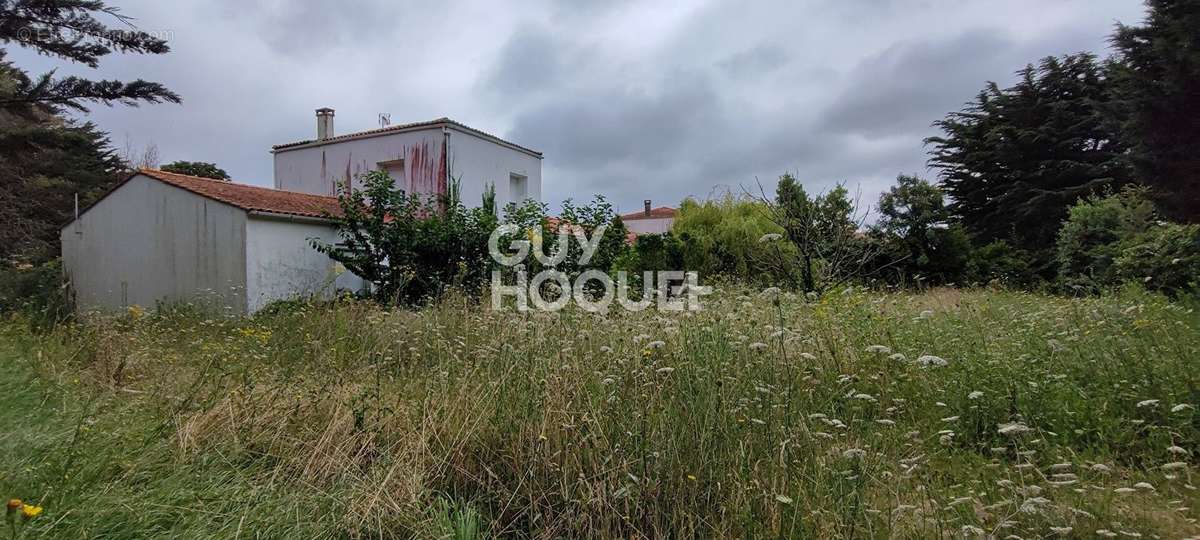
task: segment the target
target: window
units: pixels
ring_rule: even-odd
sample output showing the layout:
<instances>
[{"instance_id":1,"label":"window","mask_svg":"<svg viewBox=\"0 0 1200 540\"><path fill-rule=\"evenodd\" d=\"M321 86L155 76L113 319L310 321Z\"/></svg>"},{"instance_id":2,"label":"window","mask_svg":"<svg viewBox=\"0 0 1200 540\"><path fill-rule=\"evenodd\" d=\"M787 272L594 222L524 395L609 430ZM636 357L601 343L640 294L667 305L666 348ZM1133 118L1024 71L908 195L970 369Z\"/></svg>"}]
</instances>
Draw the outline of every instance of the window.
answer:
<instances>
[{"instance_id":1,"label":"window","mask_svg":"<svg viewBox=\"0 0 1200 540\"><path fill-rule=\"evenodd\" d=\"M392 180L394 186L398 187L403 193L407 185L406 175L403 158L397 160L378 162L377 165L378 169L387 173Z\"/></svg>"},{"instance_id":2,"label":"window","mask_svg":"<svg viewBox=\"0 0 1200 540\"><path fill-rule=\"evenodd\" d=\"M528 198L528 181L527 176L521 175L514 173L510 173L509 186L509 198L511 202L519 203Z\"/></svg>"}]
</instances>

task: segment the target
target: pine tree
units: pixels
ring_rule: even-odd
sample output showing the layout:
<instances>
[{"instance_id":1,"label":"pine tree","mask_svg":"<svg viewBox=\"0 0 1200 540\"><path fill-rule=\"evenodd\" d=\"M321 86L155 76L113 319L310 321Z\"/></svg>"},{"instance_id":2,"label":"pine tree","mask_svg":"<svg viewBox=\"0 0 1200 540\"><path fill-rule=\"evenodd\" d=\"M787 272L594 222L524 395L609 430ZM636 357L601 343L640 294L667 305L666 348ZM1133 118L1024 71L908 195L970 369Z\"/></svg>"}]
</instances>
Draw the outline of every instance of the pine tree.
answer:
<instances>
[{"instance_id":1,"label":"pine tree","mask_svg":"<svg viewBox=\"0 0 1200 540\"><path fill-rule=\"evenodd\" d=\"M45 55L57 57L96 68L101 58L111 53L162 54L170 51L166 41L156 36L133 27L131 18L100 0L0 0L0 42L17 44ZM141 102L157 103L164 102L179 103L181 98L161 84L140 79L130 82L111 80L94 81L74 76L55 78L52 71L33 78L24 77L0 94L0 108L26 114L30 105L40 104L86 112L85 103L120 104L135 106ZM125 27L112 28L97 20L96 15L108 15Z\"/></svg>"},{"instance_id":2,"label":"pine tree","mask_svg":"<svg viewBox=\"0 0 1200 540\"><path fill-rule=\"evenodd\" d=\"M1200 0L1148 0L1148 18L1142 26L1119 25L1111 40L1119 61L1114 64L1115 87L1126 122L1124 126L1133 137L1133 159L1140 180L1152 188L1159 207L1168 217L1195 222L1200 220Z\"/></svg>"},{"instance_id":3,"label":"pine tree","mask_svg":"<svg viewBox=\"0 0 1200 540\"><path fill-rule=\"evenodd\" d=\"M942 186L952 199L950 208L979 245L1002 240L1034 254L1034 267L1045 273L1053 272L1051 246L1068 207L1083 197L1127 183L1131 177L1123 135L1109 113L1113 101L1107 78L1107 68L1087 53L1045 59L1020 71L1018 83L1004 90L990 82L965 109L935 123L945 134L925 140L932 147L930 165L938 169Z\"/></svg>"}]
</instances>

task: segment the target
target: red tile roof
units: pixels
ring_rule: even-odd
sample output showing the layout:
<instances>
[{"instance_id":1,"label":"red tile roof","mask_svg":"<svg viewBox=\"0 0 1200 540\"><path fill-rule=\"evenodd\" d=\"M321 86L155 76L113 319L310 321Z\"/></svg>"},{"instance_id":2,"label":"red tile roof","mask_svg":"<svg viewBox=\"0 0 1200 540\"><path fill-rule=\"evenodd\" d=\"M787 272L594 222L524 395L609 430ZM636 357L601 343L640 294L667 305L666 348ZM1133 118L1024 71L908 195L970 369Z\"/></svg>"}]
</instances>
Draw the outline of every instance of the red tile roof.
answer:
<instances>
[{"instance_id":1,"label":"red tile roof","mask_svg":"<svg viewBox=\"0 0 1200 540\"><path fill-rule=\"evenodd\" d=\"M621 216L623 221L647 219L651 219L672 218L676 216L677 210L673 208L662 206L664 207L652 208L648 215L644 210L627 214Z\"/></svg>"},{"instance_id":2,"label":"red tile roof","mask_svg":"<svg viewBox=\"0 0 1200 540\"><path fill-rule=\"evenodd\" d=\"M337 199L333 197L272 189L206 178L167 172L155 169L141 169L131 176L143 175L208 198L246 210L318 218L341 215L341 211Z\"/></svg>"},{"instance_id":3,"label":"red tile roof","mask_svg":"<svg viewBox=\"0 0 1200 540\"><path fill-rule=\"evenodd\" d=\"M543 153L506 140L484 131L476 129L446 117L442 117L435 120L402 124L330 137L324 140L310 139L272 146L273 151L282 151L297 147L313 144L321 144L388 134L388 133L445 127L453 127L461 130L541 158Z\"/></svg>"}]
</instances>

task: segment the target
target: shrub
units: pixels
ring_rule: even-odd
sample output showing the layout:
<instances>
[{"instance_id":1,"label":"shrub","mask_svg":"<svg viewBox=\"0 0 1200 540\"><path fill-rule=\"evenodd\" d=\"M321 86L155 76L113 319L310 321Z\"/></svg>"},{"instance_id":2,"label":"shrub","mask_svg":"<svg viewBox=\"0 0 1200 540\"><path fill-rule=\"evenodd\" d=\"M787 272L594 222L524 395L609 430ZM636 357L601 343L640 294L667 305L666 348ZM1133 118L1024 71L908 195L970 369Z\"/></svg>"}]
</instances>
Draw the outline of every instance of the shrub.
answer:
<instances>
[{"instance_id":1,"label":"shrub","mask_svg":"<svg viewBox=\"0 0 1200 540\"><path fill-rule=\"evenodd\" d=\"M458 190L452 185L448 195L432 197L406 193L395 186L387 172L372 171L362 175L362 190L343 190L338 197L343 215L337 219L337 229L343 242L335 245L313 240L313 247L342 264L353 273L373 283L376 300L390 304L419 304L441 296L452 285L471 291L477 291L490 276L491 262L487 246L488 238L497 222L491 189L485 194L482 208L466 209L456 195Z\"/></svg>"},{"instance_id":2,"label":"shrub","mask_svg":"<svg viewBox=\"0 0 1200 540\"><path fill-rule=\"evenodd\" d=\"M1185 294L1196 294L1200 289L1200 226L1193 224L1188 225L1169 223L1156 226L1128 243L1134 244L1124 248L1114 262L1115 272L1121 279L1141 282L1145 288L1175 297Z\"/></svg>"},{"instance_id":3,"label":"shrub","mask_svg":"<svg viewBox=\"0 0 1200 540\"><path fill-rule=\"evenodd\" d=\"M61 265L61 259L54 259L48 262L35 266L26 264L9 268L0 269L0 311L18 314L24 317L33 330L45 330L71 318L73 305Z\"/></svg>"},{"instance_id":4,"label":"shrub","mask_svg":"<svg viewBox=\"0 0 1200 540\"><path fill-rule=\"evenodd\" d=\"M1154 220L1154 210L1144 188L1130 187L1114 195L1089 197L1070 208L1067 219L1059 232L1056 246L1060 285L1068 290L1091 293L1118 284L1119 278L1113 263L1123 250L1134 242L1136 237L1147 230Z\"/></svg>"},{"instance_id":5,"label":"shrub","mask_svg":"<svg viewBox=\"0 0 1200 540\"><path fill-rule=\"evenodd\" d=\"M972 251L968 263L967 275L970 281L983 284L997 282L1007 285L1020 286L1026 286L1034 284L1038 279L1029 266L1029 255L1003 241L995 241Z\"/></svg>"},{"instance_id":6,"label":"shrub","mask_svg":"<svg viewBox=\"0 0 1200 540\"><path fill-rule=\"evenodd\" d=\"M727 192L723 197L702 201L689 198L683 201L671 231L674 239L678 240L683 269L692 270L709 277L721 275L753 281L783 281L785 278L778 269L766 269L757 262L769 260L777 249L795 250L784 243L765 244L759 241L765 234L782 234L784 229L772 221L770 210L765 203L746 197L737 197Z\"/></svg>"}]
</instances>

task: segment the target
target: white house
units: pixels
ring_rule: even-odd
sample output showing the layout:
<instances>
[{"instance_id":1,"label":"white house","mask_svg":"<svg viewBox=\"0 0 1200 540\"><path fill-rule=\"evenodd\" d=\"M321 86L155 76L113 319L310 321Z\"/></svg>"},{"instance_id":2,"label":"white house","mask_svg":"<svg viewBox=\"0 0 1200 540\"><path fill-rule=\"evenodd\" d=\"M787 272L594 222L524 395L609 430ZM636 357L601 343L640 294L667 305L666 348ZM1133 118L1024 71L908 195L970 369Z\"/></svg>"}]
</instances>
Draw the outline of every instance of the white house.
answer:
<instances>
[{"instance_id":1,"label":"white house","mask_svg":"<svg viewBox=\"0 0 1200 540\"><path fill-rule=\"evenodd\" d=\"M341 135L333 134L334 109L317 109L317 138L273 146L274 184L277 189L324 195L336 195L338 188L356 180L358 175L371 170L385 170L406 192L427 194L444 193L450 181L459 181L464 204L478 206L487 184L495 185L498 208L503 208L507 203L541 199L541 153L446 118L400 125Z\"/></svg>"},{"instance_id":2,"label":"white house","mask_svg":"<svg viewBox=\"0 0 1200 540\"><path fill-rule=\"evenodd\" d=\"M310 239L336 243L338 236L330 218L341 212L333 192L358 174L374 169L388 171L402 188L415 193L444 193L452 178L460 182L464 203L478 205L486 185L495 182L498 205L541 196L541 154L446 119L332 137L332 110L321 108L318 112L318 139L275 146L275 189L144 169L132 174L60 230L64 270L80 310L119 309L134 305L151 308L163 303L200 302L232 314L251 314L274 300L329 295L338 290L360 290L368 285L313 248Z\"/></svg>"},{"instance_id":3,"label":"white house","mask_svg":"<svg viewBox=\"0 0 1200 540\"><path fill-rule=\"evenodd\" d=\"M647 199L644 203L643 211L626 214L620 216L628 231L637 234L661 234L670 231L677 213L676 209L664 206L656 208L651 208L651 200Z\"/></svg>"}]
</instances>

